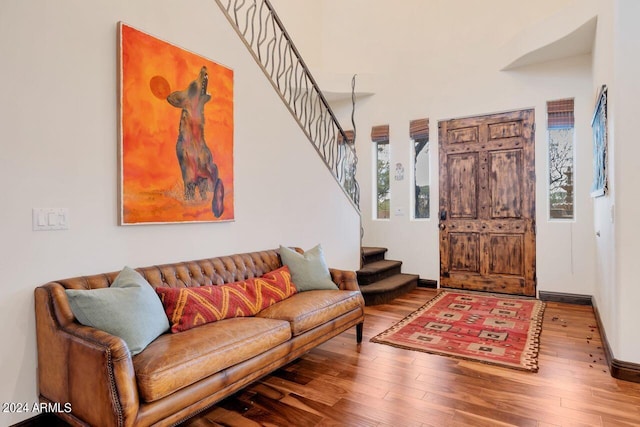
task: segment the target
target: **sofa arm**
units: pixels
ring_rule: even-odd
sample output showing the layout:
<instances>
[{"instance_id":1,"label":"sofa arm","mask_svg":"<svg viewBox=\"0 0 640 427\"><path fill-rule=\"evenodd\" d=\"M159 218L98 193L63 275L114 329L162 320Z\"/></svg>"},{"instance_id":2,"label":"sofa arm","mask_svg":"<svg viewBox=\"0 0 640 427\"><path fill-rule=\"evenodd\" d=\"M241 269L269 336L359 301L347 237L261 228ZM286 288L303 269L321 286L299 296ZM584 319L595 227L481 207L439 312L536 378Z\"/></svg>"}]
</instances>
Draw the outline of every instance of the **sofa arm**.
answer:
<instances>
[{"instance_id":1,"label":"sofa arm","mask_svg":"<svg viewBox=\"0 0 640 427\"><path fill-rule=\"evenodd\" d=\"M59 414L73 424L80 422L92 425L113 426L128 426L133 425L138 413L139 403L136 380L130 353L124 341L120 338L100 330L82 325L76 322L70 309L64 288L59 283L50 283L35 290L36 329L38 352L38 373L39 393L42 401L59 402L63 408L66 403L71 405L71 414Z\"/></svg>"},{"instance_id":2,"label":"sofa arm","mask_svg":"<svg viewBox=\"0 0 640 427\"><path fill-rule=\"evenodd\" d=\"M332 280L338 285L339 289L344 290L360 290L357 279L357 274L353 271L335 269L329 268Z\"/></svg>"}]
</instances>

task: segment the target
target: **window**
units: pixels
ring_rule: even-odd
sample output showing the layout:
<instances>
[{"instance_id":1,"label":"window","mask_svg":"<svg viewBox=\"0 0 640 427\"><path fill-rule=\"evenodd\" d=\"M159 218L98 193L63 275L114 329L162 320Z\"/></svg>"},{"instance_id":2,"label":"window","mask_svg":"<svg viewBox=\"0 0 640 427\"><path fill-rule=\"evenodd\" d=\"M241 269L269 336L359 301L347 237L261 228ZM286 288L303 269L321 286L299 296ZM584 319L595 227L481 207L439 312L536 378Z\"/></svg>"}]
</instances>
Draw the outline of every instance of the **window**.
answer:
<instances>
[{"instance_id":1,"label":"window","mask_svg":"<svg viewBox=\"0 0 640 427\"><path fill-rule=\"evenodd\" d=\"M430 198L429 183L430 185L429 168L430 155L429 148L429 123L428 119L418 119L410 122L410 135L412 142L413 162L414 166L413 173L413 192L412 196L413 210L413 219L425 219L430 217Z\"/></svg>"},{"instance_id":2,"label":"window","mask_svg":"<svg viewBox=\"0 0 640 427\"><path fill-rule=\"evenodd\" d=\"M389 129L388 125L383 125L379 126L373 126L371 136L375 149L376 171L375 181L376 195L376 219L388 219L390 216L390 158L389 135Z\"/></svg>"},{"instance_id":3,"label":"window","mask_svg":"<svg viewBox=\"0 0 640 427\"><path fill-rule=\"evenodd\" d=\"M549 219L574 219L574 169L574 99L563 99L547 102L548 124L549 185Z\"/></svg>"},{"instance_id":4,"label":"window","mask_svg":"<svg viewBox=\"0 0 640 427\"><path fill-rule=\"evenodd\" d=\"M354 145L355 141L355 132L352 130L344 130L344 137L340 132L337 137L338 145L337 162L336 166L338 169L338 176L343 187L352 198L353 202L357 204L359 203L359 193L358 184L355 177L356 169L355 149Z\"/></svg>"}]
</instances>

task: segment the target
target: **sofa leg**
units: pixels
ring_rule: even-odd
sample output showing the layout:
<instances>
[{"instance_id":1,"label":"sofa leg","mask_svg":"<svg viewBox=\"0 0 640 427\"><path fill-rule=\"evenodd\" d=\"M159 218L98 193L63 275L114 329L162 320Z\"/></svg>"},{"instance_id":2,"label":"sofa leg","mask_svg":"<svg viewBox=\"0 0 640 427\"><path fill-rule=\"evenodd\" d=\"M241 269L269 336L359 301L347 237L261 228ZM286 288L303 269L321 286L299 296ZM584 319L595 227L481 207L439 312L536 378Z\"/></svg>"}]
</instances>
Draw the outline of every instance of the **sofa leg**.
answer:
<instances>
[{"instance_id":1,"label":"sofa leg","mask_svg":"<svg viewBox=\"0 0 640 427\"><path fill-rule=\"evenodd\" d=\"M356 335L357 343L361 343L363 338L363 322L356 325Z\"/></svg>"}]
</instances>

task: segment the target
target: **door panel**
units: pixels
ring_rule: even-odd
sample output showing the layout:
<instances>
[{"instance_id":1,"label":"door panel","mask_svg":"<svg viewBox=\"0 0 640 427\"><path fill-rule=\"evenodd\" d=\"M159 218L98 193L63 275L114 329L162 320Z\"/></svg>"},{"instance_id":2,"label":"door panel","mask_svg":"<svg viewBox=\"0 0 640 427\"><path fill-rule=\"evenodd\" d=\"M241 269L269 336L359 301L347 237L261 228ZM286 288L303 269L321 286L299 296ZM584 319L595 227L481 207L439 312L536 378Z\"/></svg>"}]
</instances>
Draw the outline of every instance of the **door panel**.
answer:
<instances>
[{"instance_id":1,"label":"door panel","mask_svg":"<svg viewBox=\"0 0 640 427\"><path fill-rule=\"evenodd\" d=\"M479 272L480 260L479 256L480 250L479 237L479 233L450 233L450 258L452 261L452 268L458 271Z\"/></svg>"},{"instance_id":2,"label":"door panel","mask_svg":"<svg viewBox=\"0 0 640 427\"><path fill-rule=\"evenodd\" d=\"M450 206L449 215L453 218L477 218L477 172L478 156L475 154L457 154L449 156L449 164L448 164L450 188Z\"/></svg>"},{"instance_id":3,"label":"door panel","mask_svg":"<svg viewBox=\"0 0 640 427\"><path fill-rule=\"evenodd\" d=\"M520 276L524 276L524 271L523 266L524 260L523 256L524 252L524 242L522 235L494 234L490 236L489 253L489 274L506 274Z\"/></svg>"},{"instance_id":4,"label":"door panel","mask_svg":"<svg viewBox=\"0 0 640 427\"><path fill-rule=\"evenodd\" d=\"M491 209L490 213L492 219L505 218L522 218L522 177L519 173L522 168L522 154L520 150L490 152L489 157L490 170L489 177Z\"/></svg>"},{"instance_id":5,"label":"door panel","mask_svg":"<svg viewBox=\"0 0 640 427\"><path fill-rule=\"evenodd\" d=\"M440 188L440 232L441 286L446 287L535 296L535 187L533 109L513 112L444 121L439 122Z\"/></svg>"},{"instance_id":6,"label":"door panel","mask_svg":"<svg viewBox=\"0 0 640 427\"><path fill-rule=\"evenodd\" d=\"M478 140L478 127L468 127L470 128L451 129L448 134L449 141L451 144L469 142L474 142Z\"/></svg>"},{"instance_id":7,"label":"door panel","mask_svg":"<svg viewBox=\"0 0 640 427\"><path fill-rule=\"evenodd\" d=\"M509 122L492 124L488 124L489 130L489 139L491 140L507 138L512 137L518 137L522 135L522 122L518 121Z\"/></svg>"}]
</instances>

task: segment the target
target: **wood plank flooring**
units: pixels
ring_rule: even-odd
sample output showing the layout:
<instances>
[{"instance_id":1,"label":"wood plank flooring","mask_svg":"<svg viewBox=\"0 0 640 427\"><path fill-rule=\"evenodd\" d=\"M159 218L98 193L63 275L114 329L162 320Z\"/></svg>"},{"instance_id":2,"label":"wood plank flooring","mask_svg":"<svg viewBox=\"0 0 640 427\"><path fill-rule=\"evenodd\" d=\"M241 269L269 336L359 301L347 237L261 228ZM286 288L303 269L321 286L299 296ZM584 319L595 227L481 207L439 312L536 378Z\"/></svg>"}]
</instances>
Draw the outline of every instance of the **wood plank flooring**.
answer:
<instances>
[{"instance_id":1,"label":"wood plank flooring","mask_svg":"<svg viewBox=\"0 0 640 427\"><path fill-rule=\"evenodd\" d=\"M542 331L538 374L396 348L369 342L370 338L391 326L435 296L436 290L419 288L387 304L367 307L363 343L356 345L354 328L318 347L296 361L255 383L206 412L182 425L185 427L224 426L377 426L381 427L416 426L640 426L640 384L616 380L610 376L604 357L599 333L591 307L547 302Z\"/></svg>"}]
</instances>

